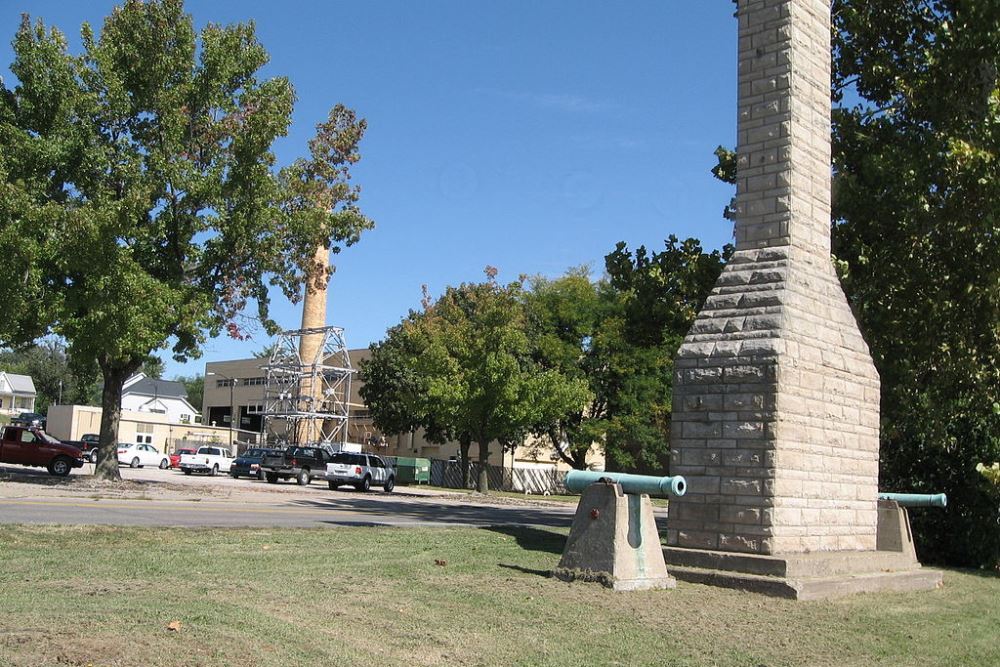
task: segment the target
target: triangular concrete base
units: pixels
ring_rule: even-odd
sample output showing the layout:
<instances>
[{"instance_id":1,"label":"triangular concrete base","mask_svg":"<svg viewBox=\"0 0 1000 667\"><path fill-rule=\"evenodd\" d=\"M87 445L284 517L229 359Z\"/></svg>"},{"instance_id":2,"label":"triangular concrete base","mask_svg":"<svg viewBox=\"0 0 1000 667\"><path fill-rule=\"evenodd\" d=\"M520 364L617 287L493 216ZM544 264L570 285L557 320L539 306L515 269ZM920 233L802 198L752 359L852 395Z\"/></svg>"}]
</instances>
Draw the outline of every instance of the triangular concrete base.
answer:
<instances>
[{"instance_id":1,"label":"triangular concrete base","mask_svg":"<svg viewBox=\"0 0 1000 667\"><path fill-rule=\"evenodd\" d=\"M624 494L620 484L599 482L590 485L583 491L561 560L552 575L565 581L582 581L597 582L616 591L630 591L675 588L676 580L667 573L649 495Z\"/></svg>"}]
</instances>

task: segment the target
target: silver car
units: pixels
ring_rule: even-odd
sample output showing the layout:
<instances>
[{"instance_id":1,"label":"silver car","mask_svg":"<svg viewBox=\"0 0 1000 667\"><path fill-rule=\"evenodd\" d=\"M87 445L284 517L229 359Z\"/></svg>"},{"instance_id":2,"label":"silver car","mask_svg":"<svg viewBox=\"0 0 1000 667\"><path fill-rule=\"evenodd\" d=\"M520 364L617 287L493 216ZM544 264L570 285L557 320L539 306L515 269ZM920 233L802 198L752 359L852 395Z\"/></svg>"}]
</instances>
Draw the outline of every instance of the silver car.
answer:
<instances>
[{"instance_id":1,"label":"silver car","mask_svg":"<svg viewBox=\"0 0 1000 667\"><path fill-rule=\"evenodd\" d=\"M381 485L385 492L392 492L395 482L395 469L378 455L346 452L338 452L332 455L331 461L327 463L325 476L330 489L335 489L343 485L351 485L360 491L368 491L372 485Z\"/></svg>"}]
</instances>

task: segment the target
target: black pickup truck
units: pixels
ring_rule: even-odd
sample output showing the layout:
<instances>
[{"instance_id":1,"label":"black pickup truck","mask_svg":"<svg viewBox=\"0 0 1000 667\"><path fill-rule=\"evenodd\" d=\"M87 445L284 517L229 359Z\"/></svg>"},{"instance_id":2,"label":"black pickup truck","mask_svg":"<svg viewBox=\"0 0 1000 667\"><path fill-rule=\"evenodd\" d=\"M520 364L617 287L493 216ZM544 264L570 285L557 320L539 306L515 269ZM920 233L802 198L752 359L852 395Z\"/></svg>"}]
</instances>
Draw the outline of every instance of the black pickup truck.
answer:
<instances>
[{"instance_id":1,"label":"black pickup truck","mask_svg":"<svg viewBox=\"0 0 1000 667\"><path fill-rule=\"evenodd\" d=\"M261 460L260 467L268 483L277 483L278 479L286 480L294 478L300 486L308 485L313 478L323 479L326 472L326 466L332 457L332 452L324 447L320 446L290 446L281 453L268 455Z\"/></svg>"},{"instance_id":2,"label":"black pickup truck","mask_svg":"<svg viewBox=\"0 0 1000 667\"><path fill-rule=\"evenodd\" d=\"M99 434L84 434L79 441L63 440L64 443L77 447L83 451L86 458L92 463L96 463L99 446Z\"/></svg>"}]
</instances>

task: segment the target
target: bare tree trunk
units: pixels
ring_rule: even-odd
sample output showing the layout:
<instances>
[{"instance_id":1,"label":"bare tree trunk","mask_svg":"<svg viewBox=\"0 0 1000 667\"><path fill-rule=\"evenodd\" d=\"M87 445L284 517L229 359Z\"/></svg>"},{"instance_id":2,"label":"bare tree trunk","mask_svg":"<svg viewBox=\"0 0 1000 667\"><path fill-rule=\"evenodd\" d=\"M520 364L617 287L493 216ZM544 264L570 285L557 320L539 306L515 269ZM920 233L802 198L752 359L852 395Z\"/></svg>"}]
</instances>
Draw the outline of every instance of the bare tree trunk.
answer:
<instances>
[{"instance_id":1,"label":"bare tree trunk","mask_svg":"<svg viewBox=\"0 0 1000 667\"><path fill-rule=\"evenodd\" d=\"M489 442L478 442L479 450L479 465L477 485L477 491L484 494L489 494L488 471Z\"/></svg>"},{"instance_id":2,"label":"bare tree trunk","mask_svg":"<svg viewBox=\"0 0 1000 667\"><path fill-rule=\"evenodd\" d=\"M125 381L139 365L133 364L118 365L103 359L100 365L104 382L102 393L102 411L97 466L94 474L98 479L117 481L121 479L118 465L117 448L121 410L121 401L123 385Z\"/></svg>"},{"instance_id":3,"label":"bare tree trunk","mask_svg":"<svg viewBox=\"0 0 1000 667\"><path fill-rule=\"evenodd\" d=\"M459 439L460 445L460 460L462 472L462 489L469 489L469 474L470 470L469 451L472 439L465 437Z\"/></svg>"},{"instance_id":4,"label":"bare tree trunk","mask_svg":"<svg viewBox=\"0 0 1000 667\"><path fill-rule=\"evenodd\" d=\"M301 325L302 329L320 328L326 326L326 308L330 250L323 245L315 247L312 263L305 284ZM302 377L300 385L300 409L309 412L321 412L325 409L323 405L323 384L319 365L323 363L321 346L323 338L322 334L302 335L299 342L299 354L307 374ZM321 439L324 423L316 419L306 419L298 422L295 436L297 444L309 444Z\"/></svg>"}]
</instances>

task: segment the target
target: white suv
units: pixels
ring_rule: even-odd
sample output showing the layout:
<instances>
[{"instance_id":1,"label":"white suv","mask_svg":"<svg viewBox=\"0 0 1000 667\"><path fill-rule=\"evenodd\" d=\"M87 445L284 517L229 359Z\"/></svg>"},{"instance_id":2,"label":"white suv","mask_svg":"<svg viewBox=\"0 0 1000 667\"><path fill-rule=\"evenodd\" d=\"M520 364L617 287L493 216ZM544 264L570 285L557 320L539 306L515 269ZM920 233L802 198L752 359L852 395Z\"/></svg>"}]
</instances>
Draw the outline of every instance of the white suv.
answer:
<instances>
[{"instance_id":1,"label":"white suv","mask_svg":"<svg viewBox=\"0 0 1000 667\"><path fill-rule=\"evenodd\" d=\"M331 461L327 464L325 477L331 490L343 485L350 484L360 491L368 491L372 485L381 485L385 492L392 492L395 482L395 471L393 467L378 456L370 454L343 452L337 452L332 455Z\"/></svg>"}]
</instances>

